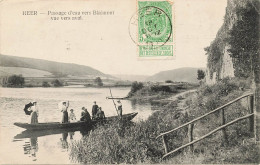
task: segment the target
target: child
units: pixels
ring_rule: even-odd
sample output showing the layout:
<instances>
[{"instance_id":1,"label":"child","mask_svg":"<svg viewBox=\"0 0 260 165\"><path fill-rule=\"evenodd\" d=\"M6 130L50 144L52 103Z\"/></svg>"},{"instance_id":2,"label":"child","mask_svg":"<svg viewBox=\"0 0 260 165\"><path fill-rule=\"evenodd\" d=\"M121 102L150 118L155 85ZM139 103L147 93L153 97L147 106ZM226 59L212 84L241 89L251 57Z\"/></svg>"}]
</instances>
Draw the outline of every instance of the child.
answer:
<instances>
[{"instance_id":1,"label":"child","mask_svg":"<svg viewBox=\"0 0 260 165\"><path fill-rule=\"evenodd\" d=\"M73 109L71 109L70 112L69 117L69 121L72 122L76 122L76 117L73 111Z\"/></svg>"}]
</instances>

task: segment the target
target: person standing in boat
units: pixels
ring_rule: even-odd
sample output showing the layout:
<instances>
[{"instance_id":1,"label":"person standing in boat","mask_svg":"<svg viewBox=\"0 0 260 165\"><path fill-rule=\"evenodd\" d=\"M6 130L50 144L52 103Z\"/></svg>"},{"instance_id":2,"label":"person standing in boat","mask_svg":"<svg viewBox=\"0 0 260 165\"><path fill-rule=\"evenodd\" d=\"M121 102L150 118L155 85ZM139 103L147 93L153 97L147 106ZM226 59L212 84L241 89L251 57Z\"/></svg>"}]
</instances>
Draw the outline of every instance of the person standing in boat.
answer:
<instances>
[{"instance_id":1,"label":"person standing in boat","mask_svg":"<svg viewBox=\"0 0 260 165\"><path fill-rule=\"evenodd\" d=\"M30 108L31 112L32 110L31 117L31 124L33 124L38 123L38 119L39 113L37 105L37 103L38 102L34 101L31 103L33 104Z\"/></svg>"},{"instance_id":2,"label":"person standing in boat","mask_svg":"<svg viewBox=\"0 0 260 165\"><path fill-rule=\"evenodd\" d=\"M122 117L122 104L120 100L118 100L117 103L117 113L120 118Z\"/></svg>"},{"instance_id":3,"label":"person standing in boat","mask_svg":"<svg viewBox=\"0 0 260 165\"><path fill-rule=\"evenodd\" d=\"M94 101L94 105L92 107L92 119L95 119L98 111L98 104L97 106L96 101Z\"/></svg>"},{"instance_id":4,"label":"person standing in boat","mask_svg":"<svg viewBox=\"0 0 260 165\"><path fill-rule=\"evenodd\" d=\"M72 122L76 122L76 117L73 111L73 109L71 109L70 112L69 116L69 120L72 124Z\"/></svg>"},{"instance_id":5,"label":"person standing in boat","mask_svg":"<svg viewBox=\"0 0 260 165\"><path fill-rule=\"evenodd\" d=\"M91 118L89 113L85 107L82 107L82 109L80 121L87 121L91 122Z\"/></svg>"},{"instance_id":6,"label":"person standing in boat","mask_svg":"<svg viewBox=\"0 0 260 165\"><path fill-rule=\"evenodd\" d=\"M68 114L67 110L69 106L69 101L66 102L66 101L62 103L62 108L61 112L63 112L62 121L62 123L68 123Z\"/></svg>"}]
</instances>

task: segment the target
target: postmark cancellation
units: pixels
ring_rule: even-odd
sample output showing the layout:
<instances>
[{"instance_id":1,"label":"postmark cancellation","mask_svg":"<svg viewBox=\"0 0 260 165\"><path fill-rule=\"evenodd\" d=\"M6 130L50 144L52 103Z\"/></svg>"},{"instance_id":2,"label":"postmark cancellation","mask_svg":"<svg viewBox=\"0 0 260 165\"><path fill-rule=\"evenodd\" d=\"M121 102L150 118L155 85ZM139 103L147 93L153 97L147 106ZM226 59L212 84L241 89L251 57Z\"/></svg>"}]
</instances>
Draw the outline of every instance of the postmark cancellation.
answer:
<instances>
[{"instance_id":1,"label":"postmark cancellation","mask_svg":"<svg viewBox=\"0 0 260 165\"><path fill-rule=\"evenodd\" d=\"M174 4L168 1L148 1L139 0L137 3L137 11L132 17L129 24L129 32L130 36L133 41L137 46L137 54L140 59L174 59L174 23L173 6Z\"/></svg>"}]
</instances>

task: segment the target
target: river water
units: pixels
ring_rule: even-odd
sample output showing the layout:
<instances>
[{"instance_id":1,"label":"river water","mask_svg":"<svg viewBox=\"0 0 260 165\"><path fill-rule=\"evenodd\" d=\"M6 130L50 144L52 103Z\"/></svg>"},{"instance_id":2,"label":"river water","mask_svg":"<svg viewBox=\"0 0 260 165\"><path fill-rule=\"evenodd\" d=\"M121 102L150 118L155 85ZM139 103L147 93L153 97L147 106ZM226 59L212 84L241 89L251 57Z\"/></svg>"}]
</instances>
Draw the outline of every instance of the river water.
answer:
<instances>
[{"instance_id":1,"label":"river water","mask_svg":"<svg viewBox=\"0 0 260 165\"><path fill-rule=\"evenodd\" d=\"M81 107L86 107L90 113L94 101L96 101L99 106L101 106L106 116L111 116L116 115L115 107L114 106L113 101L105 98L110 95L109 88L95 88L73 87L65 87L61 88L0 88L0 164L62 164L69 164L74 163L70 160L69 153L69 148L71 143L76 140L80 140L84 135L81 131L71 132L55 132L55 130L41 131L37 131L29 134L22 128L13 125L14 122L29 122L30 116L25 115L23 109L25 104L35 100L37 102L39 110L39 122L61 122L62 113L58 109L58 103L61 101L68 100L70 101L70 105L69 109L73 108L77 119L80 119ZM152 113L151 105L148 103L140 105L141 104L134 103L128 100L122 100L123 108L123 114L134 112L138 112L138 114L133 120L134 122L147 119ZM131 88L112 88L113 96L118 96L125 97Z\"/></svg>"}]
</instances>

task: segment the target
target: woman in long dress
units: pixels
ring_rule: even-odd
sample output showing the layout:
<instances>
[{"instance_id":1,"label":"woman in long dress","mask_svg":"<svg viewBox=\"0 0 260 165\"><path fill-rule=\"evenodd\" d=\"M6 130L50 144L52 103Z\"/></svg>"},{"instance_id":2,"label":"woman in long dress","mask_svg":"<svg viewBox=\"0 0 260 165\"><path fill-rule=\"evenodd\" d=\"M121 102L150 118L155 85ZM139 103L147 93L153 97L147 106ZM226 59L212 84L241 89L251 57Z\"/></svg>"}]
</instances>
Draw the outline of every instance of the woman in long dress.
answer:
<instances>
[{"instance_id":1,"label":"woman in long dress","mask_svg":"<svg viewBox=\"0 0 260 165\"><path fill-rule=\"evenodd\" d=\"M62 121L62 123L68 123L68 114L67 110L69 106L69 101L65 102L63 102L62 108L61 112L63 112Z\"/></svg>"},{"instance_id":2,"label":"woman in long dress","mask_svg":"<svg viewBox=\"0 0 260 165\"><path fill-rule=\"evenodd\" d=\"M31 108L32 111L31 116L31 124L33 124L38 123L38 119L39 113L37 105L37 102L33 102L33 106Z\"/></svg>"}]
</instances>

